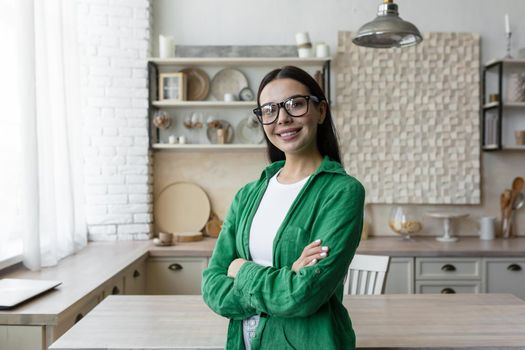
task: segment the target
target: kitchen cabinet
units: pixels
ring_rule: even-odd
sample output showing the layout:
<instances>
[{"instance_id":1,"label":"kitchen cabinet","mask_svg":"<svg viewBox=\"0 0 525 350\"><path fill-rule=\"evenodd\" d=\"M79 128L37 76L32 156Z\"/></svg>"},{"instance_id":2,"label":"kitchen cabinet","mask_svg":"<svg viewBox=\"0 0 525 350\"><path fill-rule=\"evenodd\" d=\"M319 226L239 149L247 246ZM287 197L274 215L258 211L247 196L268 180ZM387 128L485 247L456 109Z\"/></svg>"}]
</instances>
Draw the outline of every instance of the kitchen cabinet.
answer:
<instances>
[{"instance_id":1,"label":"kitchen cabinet","mask_svg":"<svg viewBox=\"0 0 525 350\"><path fill-rule=\"evenodd\" d=\"M34 350L47 349L45 338L45 326L6 326L0 325L0 344L2 350Z\"/></svg>"},{"instance_id":2,"label":"kitchen cabinet","mask_svg":"<svg viewBox=\"0 0 525 350\"><path fill-rule=\"evenodd\" d=\"M414 259L407 257L391 257L385 284L385 294L410 294L414 293Z\"/></svg>"},{"instance_id":3,"label":"kitchen cabinet","mask_svg":"<svg viewBox=\"0 0 525 350\"><path fill-rule=\"evenodd\" d=\"M508 85L510 75L514 73L525 73L525 59L504 59L490 62L485 65L482 74L482 117L481 121L482 133L482 150L487 151L512 150L525 150L525 145L517 145L514 139L513 131L518 130L525 130L525 118L522 117L525 110L525 101L515 101L510 98L511 92ZM489 95L498 95L497 100L493 101L488 100Z\"/></svg>"},{"instance_id":4,"label":"kitchen cabinet","mask_svg":"<svg viewBox=\"0 0 525 350\"><path fill-rule=\"evenodd\" d=\"M254 150L264 150L264 145L257 143L249 144L234 135L239 132L238 127L241 122L252 116L252 109L256 107L256 101L219 101L210 96L205 101L193 101L159 100L159 76L163 73L180 71L187 68L197 68L203 70L210 79L210 91L212 91L213 78L216 73L225 68L232 68L240 70L246 77L250 88L255 95L259 83L264 75L272 69L288 65L293 65L301 67L313 75L318 71L321 72L321 79L328 99L330 100L330 58L309 58L287 57L271 58L249 57L218 57L214 58L200 57L186 58L170 58L166 59L152 58L148 59L149 107L150 147L155 150L203 151ZM233 138L232 143L220 144L210 144L207 135L207 121L210 117L228 122L232 126ZM166 111L171 119L171 126L166 129L159 129L153 125L153 117L158 110ZM184 126L184 119L191 118L192 112L200 112L203 125L201 129L189 129ZM182 144L174 143L168 143L169 136L184 136L186 143Z\"/></svg>"},{"instance_id":5,"label":"kitchen cabinet","mask_svg":"<svg viewBox=\"0 0 525 350\"><path fill-rule=\"evenodd\" d=\"M516 257L392 257L386 279L385 294L414 293L418 294L437 293L449 294L460 293L510 293L525 300L525 258Z\"/></svg>"},{"instance_id":6,"label":"kitchen cabinet","mask_svg":"<svg viewBox=\"0 0 525 350\"><path fill-rule=\"evenodd\" d=\"M486 273L486 280L484 292L491 293L511 293L525 300L525 258L485 258L483 261Z\"/></svg>"},{"instance_id":7,"label":"kitchen cabinet","mask_svg":"<svg viewBox=\"0 0 525 350\"><path fill-rule=\"evenodd\" d=\"M207 267L208 259L196 257L157 257L148 259L146 266L146 294L201 294L202 271Z\"/></svg>"}]
</instances>

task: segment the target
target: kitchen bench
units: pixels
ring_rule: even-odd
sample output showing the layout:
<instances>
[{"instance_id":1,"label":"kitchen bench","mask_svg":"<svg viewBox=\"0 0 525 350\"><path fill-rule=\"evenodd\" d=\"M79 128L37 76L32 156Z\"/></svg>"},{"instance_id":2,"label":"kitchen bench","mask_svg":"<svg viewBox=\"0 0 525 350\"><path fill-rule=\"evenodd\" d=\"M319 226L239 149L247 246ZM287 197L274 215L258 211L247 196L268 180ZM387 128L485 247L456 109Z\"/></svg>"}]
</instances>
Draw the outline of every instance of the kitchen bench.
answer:
<instances>
[{"instance_id":1,"label":"kitchen bench","mask_svg":"<svg viewBox=\"0 0 525 350\"><path fill-rule=\"evenodd\" d=\"M394 349L477 349L481 348L500 349L525 349L525 302L509 294L439 295L402 295L344 296L344 303L349 311L357 337L357 347L362 349L371 348ZM203 302L201 296L110 296L49 348L54 350L107 349L115 350L142 349L224 349L228 320L212 312Z\"/></svg>"}]
</instances>

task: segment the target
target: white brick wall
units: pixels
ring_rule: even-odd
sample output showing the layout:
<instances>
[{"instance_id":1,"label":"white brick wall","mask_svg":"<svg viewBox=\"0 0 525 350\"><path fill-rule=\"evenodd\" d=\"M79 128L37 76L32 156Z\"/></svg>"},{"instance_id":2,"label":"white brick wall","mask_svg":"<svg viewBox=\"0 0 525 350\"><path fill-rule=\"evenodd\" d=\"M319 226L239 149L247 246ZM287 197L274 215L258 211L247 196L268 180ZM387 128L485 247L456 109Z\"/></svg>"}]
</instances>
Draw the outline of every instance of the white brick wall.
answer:
<instances>
[{"instance_id":1,"label":"white brick wall","mask_svg":"<svg viewBox=\"0 0 525 350\"><path fill-rule=\"evenodd\" d=\"M84 121L84 151L86 206L89 240L147 239L152 227L152 179L150 159L148 148L147 113L147 64L146 59L149 55L150 21L150 0L76 0L78 5L82 98L82 117Z\"/></svg>"}]
</instances>

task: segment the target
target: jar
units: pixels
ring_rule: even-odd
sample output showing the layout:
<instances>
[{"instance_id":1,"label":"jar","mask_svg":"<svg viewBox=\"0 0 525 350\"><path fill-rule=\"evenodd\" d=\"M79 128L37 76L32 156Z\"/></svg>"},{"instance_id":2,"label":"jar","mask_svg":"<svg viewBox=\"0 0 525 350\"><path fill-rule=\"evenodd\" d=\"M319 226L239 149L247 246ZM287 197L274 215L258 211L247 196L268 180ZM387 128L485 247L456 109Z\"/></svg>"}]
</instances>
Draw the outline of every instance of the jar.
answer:
<instances>
[{"instance_id":1,"label":"jar","mask_svg":"<svg viewBox=\"0 0 525 350\"><path fill-rule=\"evenodd\" d=\"M398 206L391 209L389 220L389 226L396 234L401 235L404 240L408 240L411 239L411 235L420 232L422 228L422 224L417 218L414 212L409 207Z\"/></svg>"}]
</instances>

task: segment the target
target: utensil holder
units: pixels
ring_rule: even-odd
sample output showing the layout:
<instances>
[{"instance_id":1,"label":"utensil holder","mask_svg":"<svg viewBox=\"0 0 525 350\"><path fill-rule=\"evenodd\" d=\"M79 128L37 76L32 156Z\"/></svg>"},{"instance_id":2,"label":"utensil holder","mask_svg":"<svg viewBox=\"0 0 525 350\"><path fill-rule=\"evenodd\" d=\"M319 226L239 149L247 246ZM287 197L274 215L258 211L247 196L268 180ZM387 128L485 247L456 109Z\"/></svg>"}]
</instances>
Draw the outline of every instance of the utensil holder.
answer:
<instances>
[{"instance_id":1,"label":"utensil holder","mask_svg":"<svg viewBox=\"0 0 525 350\"><path fill-rule=\"evenodd\" d=\"M514 210L512 210L510 214L511 215L504 215L501 225L501 230L502 234L501 235L503 239L506 239L511 238L512 234L512 221Z\"/></svg>"}]
</instances>

